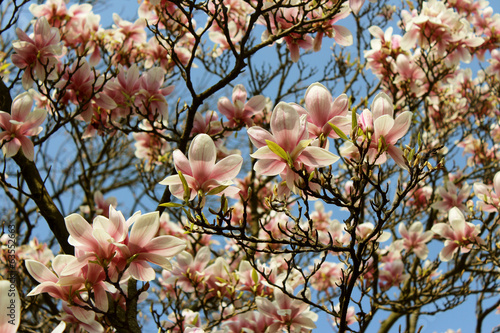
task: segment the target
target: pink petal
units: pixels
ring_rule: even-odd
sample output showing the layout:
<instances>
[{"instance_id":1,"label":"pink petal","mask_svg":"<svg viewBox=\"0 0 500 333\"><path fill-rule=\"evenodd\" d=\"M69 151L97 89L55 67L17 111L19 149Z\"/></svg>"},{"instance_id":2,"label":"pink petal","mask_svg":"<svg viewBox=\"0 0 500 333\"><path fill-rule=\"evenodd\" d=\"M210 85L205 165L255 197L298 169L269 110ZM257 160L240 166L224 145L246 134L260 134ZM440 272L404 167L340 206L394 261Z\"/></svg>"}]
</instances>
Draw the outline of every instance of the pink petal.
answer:
<instances>
[{"instance_id":1,"label":"pink petal","mask_svg":"<svg viewBox=\"0 0 500 333\"><path fill-rule=\"evenodd\" d=\"M358 14L364 2L364 0L349 0L349 6L353 12L354 14Z\"/></svg>"},{"instance_id":2,"label":"pink petal","mask_svg":"<svg viewBox=\"0 0 500 333\"><path fill-rule=\"evenodd\" d=\"M160 255L166 257L172 257L184 250L186 247L186 241L173 236L167 236L158 236L153 239L146 245L145 250L149 253Z\"/></svg>"},{"instance_id":3,"label":"pink petal","mask_svg":"<svg viewBox=\"0 0 500 333\"><path fill-rule=\"evenodd\" d=\"M9 142L5 143L3 147L2 147L5 157L11 157L17 154L19 150L21 147L21 141L17 138L12 138Z\"/></svg>"},{"instance_id":4,"label":"pink petal","mask_svg":"<svg viewBox=\"0 0 500 333\"><path fill-rule=\"evenodd\" d=\"M108 299L106 291L102 286L103 285L97 284L99 285L94 285L93 289L94 293L95 303L96 307L100 310L107 312L108 308Z\"/></svg>"},{"instance_id":5,"label":"pink petal","mask_svg":"<svg viewBox=\"0 0 500 333\"><path fill-rule=\"evenodd\" d=\"M2 111L0 111L0 128L1 128L5 130L9 130L10 129L12 125L11 125L10 121L12 118L10 114L6 112Z\"/></svg>"},{"instance_id":6,"label":"pink petal","mask_svg":"<svg viewBox=\"0 0 500 333\"><path fill-rule=\"evenodd\" d=\"M134 223L130 232L129 243L129 248L131 244L139 248L144 248L151 241L158 231L159 225L159 212L152 212L140 216L135 223ZM130 251L134 252L133 250Z\"/></svg>"},{"instance_id":7,"label":"pink petal","mask_svg":"<svg viewBox=\"0 0 500 333\"><path fill-rule=\"evenodd\" d=\"M189 161L192 171L192 175L195 179L201 183L204 182L214 167L217 153L215 145L213 141L209 135L205 134L198 134L193 140L189 149Z\"/></svg>"},{"instance_id":8,"label":"pink petal","mask_svg":"<svg viewBox=\"0 0 500 333\"><path fill-rule=\"evenodd\" d=\"M223 97L221 98L220 98L217 104L218 110L225 116L229 119L233 119L233 118L235 114L235 110L234 106L231 102L227 97Z\"/></svg>"},{"instance_id":9,"label":"pink petal","mask_svg":"<svg viewBox=\"0 0 500 333\"><path fill-rule=\"evenodd\" d=\"M67 255L61 254L56 256L52 262L52 268L56 274L60 277L61 277L63 271L67 266L73 264L76 260L77 262L77 258L71 255Z\"/></svg>"},{"instance_id":10,"label":"pink petal","mask_svg":"<svg viewBox=\"0 0 500 333\"><path fill-rule=\"evenodd\" d=\"M375 119L374 124L374 128L375 138L377 139L383 136L385 137L391 130L394 125L394 119L389 115L385 114Z\"/></svg>"},{"instance_id":11,"label":"pink petal","mask_svg":"<svg viewBox=\"0 0 500 333\"><path fill-rule=\"evenodd\" d=\"M497 172L494 177L493 184L495 192L498 195L500 195L500 172Z\"/></svg>"},{"instance_id":12,"label":"pink petal","mask_svg":"<svg viewBox=\"0 0 500 333\"><path fill-rule=\"evenodd\" d=\"M314 83L309 86L305 94L305 104L310 116L312 119L314 124L321 126L327 123L330 118L330 112L332 101L332 96L330 92L323 85L319 83Z\"/></svg>"},{"instance_id":13,"label":"pink petal","mask_svg":"<svg viewBox=\"0 0 500 333\"><path fill-rule=\"evenodd\" d=\"M285 169L286 165L286 163L280 160L272 160L267 159L263 160L259 160L255 163L254 168L255 171L260 175L272 176L276 175L280 173Z\"/></svg>"},{"instance_id":14,"label":"pink petal","mask_svg":"<svg viewBox=\"0 0 500 333\"><path fill-rule=\"evenodd\" d=\"M319 147L307 146L302 152L297 160L309 166L314 167L322 167L330 165L338 161L340 157L330 152L325 149Z\"/></svg>"},{"instance_id":15,"label":"pink petal","mask_svg":"<svg viewBox=\"0 0 500 333\"><path fill-rule=\"evenodd\" d=\"M276 139L276 143L280 145L285 151L290 152L294 149L298 141L298 137L300 136L300 119L296 110L290 105L284 102L280 102L274 109L271 118L271 122L270 124L273 135Z\"/></svg>"},{"instance_id":16,"label":"pink petal","mask_svg":"<svg viewBox=\"0 0 500 333\"><path fill-rule=\"evenodd\" d=\"M238 155L230 155L218 162L214 167L209 177L214 180L221 181L231 180L237 176L241 168L243 162L243 158Z\"/></svg>"},{"instance_id":17,"label":"pink petal","mask_svg":"<svg viewBox=\"0 0 500 333\"><path fill-rule=\"evenodd\" d=\"M26 118L30 112L33 104L33 100L31 96L28 92L26 92L17 96L14 100L12 104L12 119L22 122L23 122L27 119Z\"/></svg>"},{"instance_id":18,"label":"pink petal","mask_svg":"<svg viewBox=\"0 0 500 333\"><path fill-rule=\"evenodd\" d=\"M20 132L23 133L28 136L38 135L39 133L39 127L45 120L47 113L47 111L43 109L35 109L34 111L29 114L26 118L25 122L20 127Z\"/></svg>"},{"instance_id":19,"label":"pink petal","mask_svg":"<svg viewBox=\"0 0 500 333\"><path fill-rule=\"evenodd\" d=\"M189 160L186 157L179 149L176 149L173 153L174 162L176 170L182 172L183 175L187 175L192 176L193 174Z\"/></svg>"},{"instance_id":20,"label":"pink petal","mask_svg":"<svg viewBox=\"0 0 500 333\"><path fill-rule=\"evenodd\" d=\"M457 243L453 242L448 242L448 246L447 244L441 251L439 255L441 261L446 262L452 259L454 253L455 253L459 246Z\"/></svg>"},{"instance_id":21,"label":"pink petal","mask_svg":"<svg viewBox=\"0 0 500 333\"><path fill-rule=\"evenodd\" d=\"M241 101L239 102L245 103L247 99L247 92L244 86L240 84L239 84L235 86L233 90L232 97L233 103L236 104L236 101Z\"/></svg>"},{"instance_id":22,"label":"pink petal","mask_svg":"<svg viewBox=\"0 0 500 333\"><path fill-rule=\"evenodd\" d=\"M58 279L58 277L44 265L41 263L37 261L28 259L25 263L27 269L29 273L34 279L40 283L46 282L47 281L55 283L57 283Z\"/></svg>"},{"instance_id":23,"label":"pink petal","mask_svg":"<svg viewBox=\"0 0 500 333\"><path fill-rule=\"evenodd\" d=\"M23 153L28 160L33 161L34 159L34 146L31 140L28 138L24 136L18 138L21 144L21 148L23 152Z\"/></svg>"},{"instance_id":24,"label":"pink petal","mask_svg":"<svg viewBox=\"0 0 500 333\"><path fill-rule=\"evenodd\" d=\"M266 99L265 97L261 95L256 95L258 96L253 96L245 105L245 109L249 108L256 112L261 111L265 108L266 104Z\"/></svg>"},{"instance_id":25,"label":"pink petal","mask_svg":"<svg viewBox=\"0 0 500 333\"><path fill-rule=\"evenodd\" d=\"M334 40L335 40L337 44L344 46L349 46L353 44L353 37L351 31L345 27L337 25L332 25L332 27L335 33L334 36Z\"/></svg>"},{"instance_id":26,"label":"pink petal","mask_svg":"<svg viewBox=\"0 0 500 333\"><path fill-rule=\"evenodd\" d=\"M406 159L404 158L403 151L398 147L393 146L389 146L387 152L390 155L397 165L406 170L408 170L408 166L406 164Z\"/></svg>"},{"instance_id":27,"label":"pink petal","mask_svg":"<svg viewBox=\"0 0 500 333\"><path fill-rule=\"evenodd\" d=\"M260 128L262 127L253 126L253 127L248 128L247 133L251 141L257 148L266 147L267 145L266 140L275 142L276 140L271 133L270 134L267 130Z\"/></svg>"},{"instance_id":28,"label":"pink petal","mask_svg":"<svg viewBox=\"0 0 500 333\"><path fill-rule=\"evenodd\" d=\"M282 158L275 154L268 146L265 146L260 148L252 154L250 155L252 158L259 159L281 160L282 160Z\"/></svg>"},{"instance_id":29,"label":"pink petal","mask_svg":"<svg viewBox=\"0 0 500 333\"><path fill-rule=\"evenodd\" d=\"M391 119L392 118L394 113L393 105L392 101L386 93L380 92L374 99L372 103L371 109L373 116L374 120L382 116L383 115L389 115Z\"/></svg>"},{"instance_id":30,"label":"pink petal","mask_svg":"<svg viewBox=\"0 0 500 333\"><path fill-rule=\"evenodd\" d=\"M155 279L156 278L156 274L154 270L147 262L143 261L133 261L130 265L128 269L128 271L131 276L137 280L142 281L150 281Z\"/></svg>"},{"instance_id":31,"label":"pink petal","mask_svg":"<svg viewBox=\"0 0 500 333\"><path fill-rule=\"evenodd\" d=\"M394 124L389 134L385 136L386 142L389 143L394 143L406 134L411 124L413 113L408 111L404 111L396 117Z\"/></svg>"},{"instance_id":32,"label":"pink petal","mask_svg":"<svg viewBox=\"0 0 500 333\"><path fill-rule=\"evenodd\" d=\"M89 224L83 217L78 214L72 214L65 218L66 227L70 235L68 242L72 245L84 249L87 251L95 251L98 249L98 245L93 236L92 235L93 229Z\"/></svg>"}]
</instances>

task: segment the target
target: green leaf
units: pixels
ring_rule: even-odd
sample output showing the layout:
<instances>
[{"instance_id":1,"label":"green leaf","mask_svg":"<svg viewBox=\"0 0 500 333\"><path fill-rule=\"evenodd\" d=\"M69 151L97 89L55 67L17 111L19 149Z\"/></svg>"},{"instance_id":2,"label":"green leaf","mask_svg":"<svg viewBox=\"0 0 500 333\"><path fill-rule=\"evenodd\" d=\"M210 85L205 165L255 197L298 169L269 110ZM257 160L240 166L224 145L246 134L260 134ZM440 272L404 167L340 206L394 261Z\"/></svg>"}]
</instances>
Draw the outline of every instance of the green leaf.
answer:
<instances>
[{"instance_id":1,"label":"green leaf","mask_svg":"<svg viewBox=\"0 0 500 333\"><path fill-rule=\"evenodd\" d=\"M184 196L183 198L185 202L191 201L190 200L191 192L188 185L186 180L184 176L181 171L178 171L178 174L182 183L184 191Z\"/></svg>"},{"instance_id":2,"label":"green leaf","mask_svg":"<svg viewBox=\"0 0 500 333\"><path fill-rule=\"evenodd\" d=\"M409 153L407 159L409 162L413 160L415 154L415 150L416 149L412 148Z\"/></svg>"},{"instance_id":3,"label":"green leaf","mask_svg":"<svg viewBox=\"0 0 500 333\"><path fill-rule=\"evenodd\" d=\"M252 269L252 279L255 284L258 284L259 279L258 276L257 271L254 269Z\"/></svg>"},{"instance_id":4,"label":"green leaf","mask_svg":"<svg viewBox=\"0 0 500 333\"><path fill-rule=\"evenodd\" d=\"M220 185L210 190L207 194L208 195L214 195L218 194L226 189L229 185Z\"/></svg>"},{"instance_id":5,"label":"green leaf","mask_svg":"<svg viewBox=\"0 0 500 333\"><path fill-rule=\"evenodd\" d=\"M167 203L162 203L158 206L167 207L171 207L173 208L182 207L185 205L183 204L171 202L165 202Z\"/></svg>"},{"instance_id":6,"label":"green leaf","mask_svg":"<svg viewBox=\"0 0 500 333\"><path fill-rule=\"evenodd\" d=\"M355 112L351 112L352 120L352 129L354 129L357 125L357 113Z\"/></svg>"},{"instance_id":7,"label":"green leaf","mask_svg":"<svg viewBox=\"0 0 500 333\"><path fill-rule=\"evenodd\" d=\"M418 139L417 137L418 146L421 147L422 145L422 143L421 132L418 132Z\"/></svg>"},{"instance_id":8,"label":"green leaf","mask_svg":"<svg viewBox=\"0 0 500 333\"><path fill-rule=\"evenodd\" d=\"M349 138L337 127L333 124L332 123L328 123L339 137L347 141L349 141Z\"/></svg>"},{"instance_id":9,"label":"green leaf","mask_svg":"<svg viewBox=\"0 0 500 333\"><path fill-rule=\"evenodd\" d=\"M288 154L284 151L285 150L276 143L269 140L265 140L267 145L272 152L278 156L282 158L286 161L290 161L289 160Z\"/></svg>"}]
</instances>

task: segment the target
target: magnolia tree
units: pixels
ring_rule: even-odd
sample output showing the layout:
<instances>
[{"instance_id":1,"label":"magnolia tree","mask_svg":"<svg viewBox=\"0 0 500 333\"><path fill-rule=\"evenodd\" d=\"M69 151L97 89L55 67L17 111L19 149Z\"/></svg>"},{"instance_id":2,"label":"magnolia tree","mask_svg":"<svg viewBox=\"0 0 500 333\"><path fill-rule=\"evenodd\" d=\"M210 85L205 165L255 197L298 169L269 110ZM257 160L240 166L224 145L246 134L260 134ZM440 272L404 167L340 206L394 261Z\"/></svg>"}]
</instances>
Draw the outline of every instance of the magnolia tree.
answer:
<instances>
[{"instance_id":1,"label":"magnolia tree","mask_svg":"<svg viewBox=\"0 0 500 333\"><path fill-rule=\"evenodd\" d=\"M499 232L500 179L499 166L500 17L484 0L413 1L313 0L228 0L184 1L144 0L125 13L136 16L130 22L114 13L108 26L97 12L108 13L99 2L81 4L55 0L34 4L15 0L2 2L0 112L2 246L0 270L0 331L13 332L309 332L317 328L319 314L330 319L326 325L339 332L414 332L431 328L429 317L462 305L475 306L475 313L467 318L479 333L500 308L498 269L500 265Z\"/></svg>"}]
</instances>

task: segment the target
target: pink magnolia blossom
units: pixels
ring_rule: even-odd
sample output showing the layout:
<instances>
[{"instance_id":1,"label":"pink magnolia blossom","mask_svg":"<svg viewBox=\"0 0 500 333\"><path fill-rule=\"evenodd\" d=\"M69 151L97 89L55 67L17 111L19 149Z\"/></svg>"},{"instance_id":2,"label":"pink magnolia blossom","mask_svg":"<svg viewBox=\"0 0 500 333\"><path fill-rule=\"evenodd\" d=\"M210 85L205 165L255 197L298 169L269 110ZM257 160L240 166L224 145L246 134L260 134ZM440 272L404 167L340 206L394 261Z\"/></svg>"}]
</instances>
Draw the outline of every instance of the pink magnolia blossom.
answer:
<instances>
[{"instance_id":1,"label":"pink magnolia blossom","mask_svg":"<svg viewBox=\"0 0 500 333\"><path fill-rule=\"evenodd\" d=\"M16 31L17 35L20 40L13 42L13 48L15 52L11 58L14 65L25 70L22 79L23 87L28 90L33 84L33 79L44 80L48 77L50 79L55 79L57 75L55 68L59 60L56 58L62 54L62 46L60 43L60 37L58 29L50 27L45 17L41 17L35 22L34 29L34 35L30 38L24 31L19 28Z\"/></svg>"},{"instance_id":2,"label":"pink magnolia blossom","mask_svg":"<svg viewBox=\"0 0 500 333\"><path fill-rule=\"evenodd\" d=\"M258 149L258 150L250 156L259 160L254 164L254 169L258 174L271 176L281 174L281 177L286 180L286 184L291 191L295 190L296 174L291 168L299 170L304 166L312 169L314 168L327 166L336 162L340 158L324 148L309 145L313 140L309 139L308 126L304 116L300 116L295 108L290 104L281 101L274 109L271 118L270 127L273 134L257 126L250 127L247 132L252 142Z\"/></svg>"},{"instance_id":3,"label":"pink magnolia blossom","mask_svg":"<svg viewBox=\"0 0 500 333\"><path fill-rule=\"evenodd\" d=\"M183 291L188 292L201 291L205 288L204 281L206 278L205 269L210 260L211 255L210 248L205 246L198 250L194 258L189 252L185 251L182 252L177 255L171 272L171 276L162 283L179 286Z\"/></svg>"},{"instance_id":4,"label":"pink magnolia blossom","mask_svg":"<svg viewBox=\"0 0 500 333\"><path fill-rule=\"evenodd\" d=\"M291 28L300 21L305 19L304 16L303 9L295 7L281 7L270 15L269 16L270 20L267 23L266 20L262 19L262 24L267 25L271 25L264 32L261 39L264 41L270 38L274 35L280 32ZM300 58L300 48L307 50L311 49L313 46L313 40L311 36L303 33L294 32L288 34L277 42L284 40L290 53L290 57L293 62L297 62ZM266 3L266 5L271 6L271 3Z\"/></svg>"},{"instance_id":5,"label":"pink magnolia blossom","mask_svg":"<svg viewBox=\"0 0 500 333\"><path fill-rule=\"evenodd\" d=\"M3 130L0 134L0 142L5 157L12 157L21 149L26 158L32 161L34 158L34 146L32 142L28 137L37 135L43 130L40 126L44 121L47 114L46 110L40 109L36 109L31 112L33 100L29 93L25 92L15 98L12 104L11 113L0 111L0 128Z\"/></svg>"},{"instance_id":6,"label":"pink magnolia blossom","mask_svg":"<svg viewBox=\"0 0 500 333\"><path fill-rule=\"evenodd\" d=\"M454 65L458 65L460 60L468 63L471 59L470 48L474 48L479 46L484 42L483 38L475 36L468 21L462 20L460 15L451 8L447 8L444 2L433 0L423 2L421 12L417 15L411 15L405 11L403 14L403 21L405 22L406 32L401 41L401 46L404 50L408 50L412 48L417 44L423 48L430 48L430 44L438 57L445 57L445 62L447 66Z\"/></svg>"},{"instance_id":7,"label":"pink magnolia blossom","mask_svg":"<svg viewBox=\"0 0 500 333\"><path fill-rule=\"evenodd\" d=\"M215 164L217 151L214 143L211 137L206 134L198 134L193 140L189 149L188 158L179 150L175 150L173 154L175 167L178 172L182 172L190 190L189 196L189 200L193 200L198 195L198 191L202 191L205 194L211 190L223 186L228 186L233 184L232 179L236 177L240 170L243 160L241 156L234 154L226 157ZM173 175L164 179L160 184L169 186L173 195L182 200L185 195L183 185L179 175ZM227 187L221 192L230 195L236 194L240 190L235 187Z\"/></svg>"},{"instance_id":8,"label":"pink magnolia blossom","mask_svg":"<svg viewBox=\"0 0 500 333\"><path fill-rule=\"evenodd\" d=\"M425 260L429 252L426 244L432 239L434 235L433 231L429 230L424 232L422 223L417 221L412 224L408 230L404 224L405 223L400 223L398 229L403 239L395 241L401 244L402 246L407 252L414 252L420 260Z\"/></svg>"},{"instance_id":9,"label":"pink magnolia blossom","mask_svg":"<svg viewBox=\"0 0 500 333\"><path fill-rule=\"evenodd\" d=\"M286 295L276 287L274 290L274 301L271 301L266 298L257 296L255 301L257 305L258 311L268 317L272 318L274 322L268 328L269 332L278 332L282 329L285 329L290 332L294 332L298 333L303 332L307 332L317 327L314 323L318 318L317 314L309 310L309 305L299 300L292 299Z\"/></svg>"},{"instance_id":10,"label":"pink magnolia blossom","mask_svg":"<svg viewBox=\"0 0 500 333\"><path fill-rule=\"evenodd\" d=\"M140 281L149 281L155 279L156 274L154 270L148 263L152 263L167 269L171 269L171 262L166 258L171 258L186 248L186 242L172 236L161 236L155 237L159 228L159 212L154 212L139 216L132 226L127 242L116 244L122 254L130 263L128 270L131 276Z\"/></svg>"},{"instance_id":11,"label":"pink magnolia blossom","mask_svg":"<svg viewBox=\"0 0 500 333\"><path fill-rule=\"evenodd\" d=\"M71 307L65 302L63 302L62 307L62 312L60 318L61 322L52 333L64 333L66 328L70 328L75 330L77 332L82 330L91 333L104 333L105 331L101 323L99 323L97 314L93 313L87 312L85 316L83 317L79 315L79 312L75 311L75 307Z\"/></svg>"},{"instance_id":12,"label":"pink magnolia blossom","mask_svg":"<svg viewBox=\"0 0 500 333\"><path fill-rule=\"evenodd\" d=\"M96 216L97 215L102 215L107 218L109 218L109 211L110 205L114 207L115 209L117 206L117 201L116 197L110 197L106 199L104 199L102 192L98 190L98 191L94 192L94 202L95 206L94 207ZM90 207L87 205L83 205L85 206L80 206L80 211L84 214L90 214Z\"/></svg>"},{"instance_id":13,"label":"pink magnolia blossom","mask_svg":"<svg viewBox=\"0 0 500 333\"><path fill-rule=\"evenodd\" d=\"M140 84L141 88L135 101L135 104L139 107L139 111L142 117L151 120L156 120L166 125L168 120L168 104L165 97L171 94L176 86L172 85L162 88L165 76L165 71L159 67L154 67L149 69L141 75Z\"/></svg>"},{"instance_id":14,"label":"pink magnolia blossom","mask_svg":"<svg viewBox=\"0 0 500 333\"><path fill-rule=\"evenodd\" d=\"M334 102L330 92L321 83L314 83L308 87L305 96L305 103L306 109L299 108L299 114L307 114L308 129L310 138L318 137L322 134L334 138L338 138L338 135L332 130L331 123L345 133L351 130L351 115L348 109L349 102L347 95L343 94L337 97Z\"/></svg>"},{"instance_id":15,"label":"pink magnolia blossom","mask_svg":"<svg viewBox=\"0 0 500 333\"><path fill-rule=\"evenodd\" d=\"M319 291L325 291L328 293L328 288L336 289L341 285L344 275L345 265L342 263L337 263L325 261L321 265L320 269L315 272L311 282L312 287ZM319 260L315 260L315 264L319 264Z\"/></svg>"},{"instance_id":16,"label":"pink magnolia blossom","mask_svg":"<svg viewBox=\"0 0 500 333\"><path fill-rule=\"evenodd\" d=\"M266 332L266 330L273 322L272 318L265 315L258 311L253 311L249 312L246 312L239 314L224 321L222 324L224 328L228 333L255 332Z\"/></svg>"},{"instance_id":17,"label":"pink magnolia blossom","mask_svg":"<svg viewBox=\"0 0 500 333\"><path fill-rule=\"evenodd\" d=\"M337 44L344 46L348 46L352 45L353 41L352 33L346 28L342 26L335 24L338 21L345 18L350 15L349 7L345 4L339 9L341 10L328 21L323 20L320 24L315 25L316 30L316 35L314 39L313 48L316 52L320 50L322 45L323 36L325 35L330 38L333 38ZM311 14L312 18L319 18L325 15L323 8L324 7L320 7ZM353 0L356 2L360 2L360 0ZM328 7L328 4L324 5Z\"/></svg>"},{"instance_id":18,"label":"pink magnolia blossom","mask_svg":"<svg viewBox=\"0 0 500 333\"><path fill-rule=\"evenodd\" d=\"M468 199L470 191L470 187L468 184L464 184L460 189L451 181L448 181L443 188L442 186L437 189L437 192L441 198L441 200L437 201L431 205L432 208L440 210L447 213L451 208L456 207L463 211L466 208L464 203Z\"/></svg>"},{"instance_id":19,"label":"pink magnolia blossom","mask_svg":"<svg viewBox=\"0 0 500 333\"><path fill-rule=\"evenodd\" d=\"M106 267L112 279L116 278L119 272L124 270L127 264L129 265L126 273L141 281L149 281L155 278L155 272L149 263L155 264L167 269L172 268L169 259L187 247L185 241L172 236L161 236L155 237L158 232L160 224L158 212L144 214L136 213L126 222L121 212L116 211L110 205L110 219L100 216L96 217L91 225L78 214L72 214L66 218L66 225L70 234L69 243L75 246L75 251L78 261L67 267L63 273L71 274L85 266L91 260L96 260ZM127 233L130 227L130 235Z\"/></svg>"},{"instance_id":20,"label":"pink magnolia blossom","mask_svg":"<svg viewBox=\"0 0 500 333\"><path fill-rule=\"evenodd\" d=\"M81 273L80 269L67 275L63 273L64 269L69 265L73 263L77 260L74 256L68 255L57 255L52 262L52 271L43 264L33 260L26 260L26 267L30 275L40 283L27 296L37 295L43 293L47 293L54 298L62 300L71 304L75 304L75 308L82 311L77 310L78 313L84 317L86 311L76 305L82 305L84 304L80 298L79 299L80 292L85 287L82 279L77 279L77 276ZM65 283L60 283L62 278L66 277Z\"/></svg>"},{"instance_id":21,"label":"pink magnolia blossom","mask_svg":"<svg viewBox=\"0 0 500 333\"><path fill-rule=\"evenodd\" d=\"M171 150L169 142L162 136L166 136L166 129L158 129L163 126L158 123L154 123L154 128L148 120L144 119L138 126L140 131L135 132L132 134L135 141L135 156L140 159L145 159L146 161L145 169L150 171L152 164L161 164L166 154Z\"/></svg>"},{"instance_id":22,"label":"pink magnolia blossom","mask_svg":"<svg viewBox=\"0 0 500 333\"><path fill-rule=\"evenodd\" d=\"M497 172L494 177L492 186L489 186L482 183L474 183L473 187L475 195L481 200L478 205L482 211L489 212L497 212L500 207L500 172Z\"/></svg>"},{"instance_id":23,"label":"pink magnolia blossom","mask_svg":"<svg viewBox=\"0 0 500 333\"><path fill-rule=\"evenodd\" d=\"M222 125L217 113L214 111L208 111L204 114L196 112L194 119L193 126L191 133L192 135L204 133L210 135L214 135L220 133L222 130Z\"/></svg>"},{"instance_id":24,"label":"pink magnolia blossom","mask_svg":"<svg viewBox=\"0 0 500 333\"><path fill-rule=\"evenodd\" d=\"M397 286L409 278L410 274L404 274L404 263L400 260L395 260L395 261L384 263L379 270L379 284L382 290L387 290L393 286Z\"/></svg>"},{"instance_id":25,"label":"pink magnolia blossom","mask_svg":"<svg viewBox=\"0 0 500 333\"><path fill-rule=\"evenodd\" d=\"M407 170L402 150L396 146L397 141L405 135L410 127L413 113L407 111L401 112L394 120L394 106L389 96L382 92L377 95L373 101L371 107L372 111L365 109L359 117L358 124L363 133L358 139L359 143L368 147L368 151L367 158L370 163L381 164L386 162L388 153L393 158L397 165ZM348 141L340 152L343 156L354 157L358 155L358 150L353 143Z\"/></svg>"},{"instance_id":26,"label":"pink magnolia blossom","mask_svg":"<svg viewBox=\"0 0 500 333\"><path fill-rule=\"evenodd\" d=\"M233 127L244 124L250 127L253 123L252 118L256 113L262 112L266 105L265 97L261 95L254 96L247 101L247 92L244 86L239 84L234 87L232 97L232 102L226 97L220 98L217 105L220 112L229 119L227 126Z\"/></svg>"},{"instance_id":27,"label":"pink magnolia blossom","mask_svg":"<svg viewBox=\"0 0 500 333\"><path fill-rule=\"evenodd\" d=\"M2 296L0 299L0 309L2 309L0 313L0 332L5 333L16 333L20 323L21 315L21 301L14 281L12 282L8 280L0 280L0 292Z\"/></svg>"},{"instance_id":28,"label":"pink magnolia blossom","mask_svg":"<svg viewBox=\"0 0 500 333\"><path fill-rule=\"evenodd\" d=\"M449 223L438 223L432 227L432 231L445 239L444 247L440 252L439 256L442 261L448 261L452 259L454 253L460 248L461 253L468 253L471 249L473 245L481 245L485 244L484 240L478 236L480 232L480 226L465 221L465 217L459 208L454 207L449 210Z\"/></svg>"}]
</instances>

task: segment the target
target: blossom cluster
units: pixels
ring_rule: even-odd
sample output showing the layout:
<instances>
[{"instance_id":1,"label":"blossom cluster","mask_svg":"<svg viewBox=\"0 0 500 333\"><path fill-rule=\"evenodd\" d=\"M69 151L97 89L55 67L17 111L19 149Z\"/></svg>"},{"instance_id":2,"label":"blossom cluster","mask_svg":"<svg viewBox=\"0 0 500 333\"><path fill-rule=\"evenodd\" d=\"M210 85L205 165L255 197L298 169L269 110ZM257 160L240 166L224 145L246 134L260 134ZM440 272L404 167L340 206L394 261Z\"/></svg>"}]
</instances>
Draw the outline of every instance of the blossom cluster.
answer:
<instances>
[{"instance_id":1,"label":"blossom cluster","mask_svg":"<svg viewBox=\"0 0 500 333\"><path fill-rule=\"evenodd\" d=\"M160 226L159 214L155 212L142 215L139 211L126 221L122 213L109 206L109 218L97 216L91 226L81 215L75 214L69 215L65 220L67 228L70 234L69 243L75 247L75 255L59 254L50 261L52 270L47 267L47 262L30 259L26 260L26 267L31 276L40 283L27 296L31 296L46 293L55 298L63 301L66 314L61 320L68 323L80 323L81 328L93 332L104 331L98 319L109 310L110 297L123 308L126 302L124 290L130 280L151 281L157 276L151 263L171 270L172 265L169 259L186 248L186 242L176 237L168 235L157 236Z\"/></svg>"}]
</instances>

